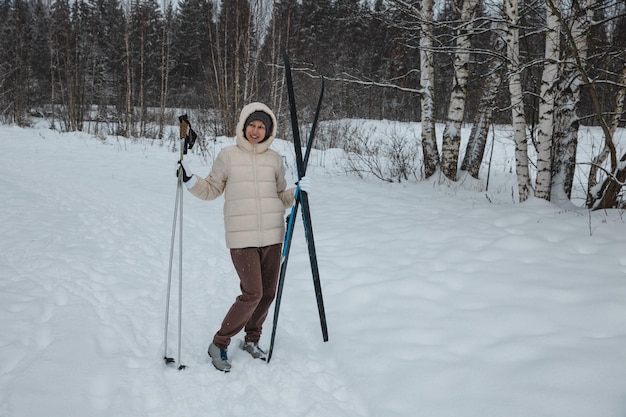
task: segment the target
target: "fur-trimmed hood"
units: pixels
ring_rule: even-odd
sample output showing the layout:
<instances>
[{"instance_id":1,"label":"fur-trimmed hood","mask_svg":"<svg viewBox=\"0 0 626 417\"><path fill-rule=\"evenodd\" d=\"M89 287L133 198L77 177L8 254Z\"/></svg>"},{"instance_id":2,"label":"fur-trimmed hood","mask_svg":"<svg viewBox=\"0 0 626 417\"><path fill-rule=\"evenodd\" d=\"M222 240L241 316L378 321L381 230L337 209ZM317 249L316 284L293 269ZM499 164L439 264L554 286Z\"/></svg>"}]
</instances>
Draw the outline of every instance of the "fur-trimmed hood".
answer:
<instances>
[{"instance_id":1,"label":"fur-trimmed hood","mask_svg":"<svg viewBox=\"0 0 626 417\"><path fill-rule=\"evenodd\" d=\"M236 129L236 140L237 146L241 147L253 153L255 145L256 146L256 153L261 153L268 149L275 138L277 131L277 120L272 110L264 104L259 102L254 102L247 105L242 109ZM250 115L256 111L262 111L270 116L272 123L272 129L268 138L256 145L251 144L245 137L245 122Z\"/></svg>"}]
</instances>

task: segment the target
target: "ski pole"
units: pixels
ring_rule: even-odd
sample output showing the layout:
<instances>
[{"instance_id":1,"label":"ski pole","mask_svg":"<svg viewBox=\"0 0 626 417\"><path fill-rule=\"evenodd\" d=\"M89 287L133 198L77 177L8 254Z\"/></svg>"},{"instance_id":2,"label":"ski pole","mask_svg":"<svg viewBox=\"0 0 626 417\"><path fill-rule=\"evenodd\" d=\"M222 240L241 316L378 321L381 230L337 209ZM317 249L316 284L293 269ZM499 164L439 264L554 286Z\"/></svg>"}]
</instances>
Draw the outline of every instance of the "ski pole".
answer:
<instances>
[{"instance_id":1,"label":"ski pole","mask_svg":"<svg viewBox=\"0 0 626 417\"><path fill-rule=\"evenodd\" d=\"M183 182L182 173L179 173L177 180L177 187L174 212L170 250L168 278L166 300L165 325L164 348L164 360L167 365L177 361L173 358L168 356L168 339L169 313L171 293L172 276L173 258L176 232L177 218L179 227L178 233L179 239L178 249L179 255L178 261L179 265L178 307L178 361L179 365L178 369L181 370L185 368L181 361L182 347L182 308L183 302L182 295L183 291L182 280L183 228ZM197 137L188 120L187 115L179 116L180 128L180 153L179 160L182 161L188 149L192 147Z\"/></svg>"},{"instance_id":2,"label":"ski pole","mask_svg":"<svg viewBox=\"0 0 626 417\"><path fill-rule=\"evenodd\" d=\"M169 314L171 292L172 270L174 249L178 209L179 200L180 178L176 193L176 196L174 210L174 216L173 220L171 242L170 246L169 267L167 287L165 320L164 347L164 360L167 365L176 361L167 355L168 345L168 336Z\"/></svg>"}]
</instances>

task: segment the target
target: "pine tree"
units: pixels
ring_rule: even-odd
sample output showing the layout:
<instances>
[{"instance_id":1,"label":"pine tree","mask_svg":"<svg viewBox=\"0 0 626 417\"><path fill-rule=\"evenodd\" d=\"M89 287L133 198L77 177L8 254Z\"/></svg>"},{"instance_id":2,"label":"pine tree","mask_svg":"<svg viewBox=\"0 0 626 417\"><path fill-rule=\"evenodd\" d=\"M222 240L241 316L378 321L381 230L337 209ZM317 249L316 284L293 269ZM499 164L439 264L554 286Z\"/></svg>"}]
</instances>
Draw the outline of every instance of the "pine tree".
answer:
<instances>
[{"instance_id":1,"label":"pine tree","mask_svg":"<svg viewBox=\"0 0 626 417\"><path fill-rule=\"evenodd\" d=\"M215 94L216 82L214 71L217 61L214 55L217 42L215 38L215 28L213 12L213 3L209 0L183 0L178 5L178 9L174 21L171 57L172 61L172 69L170 81L170 101L172 105L185 108L198 107L210 107L217 108L218 100Z\"/></svg>"}]
</instances>

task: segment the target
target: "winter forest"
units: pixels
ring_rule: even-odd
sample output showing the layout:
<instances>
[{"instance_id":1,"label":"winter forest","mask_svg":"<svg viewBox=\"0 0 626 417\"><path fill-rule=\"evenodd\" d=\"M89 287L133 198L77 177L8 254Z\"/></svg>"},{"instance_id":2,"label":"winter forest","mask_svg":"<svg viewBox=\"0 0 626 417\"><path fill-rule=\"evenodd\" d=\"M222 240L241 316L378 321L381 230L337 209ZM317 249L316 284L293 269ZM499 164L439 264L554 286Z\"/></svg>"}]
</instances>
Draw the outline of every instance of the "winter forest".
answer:
<instances>
[{"instance_id":1,"label":"winter forest","mask_svg":"<svg viewBox=\"0 0 626 417\"><path fill-rule=\"evenodd\" d=\"M562 204L570 201L576 165L586 165L586 206L593 209L624 207L622 189L626 179L626 154L615 135L623 125L626 88L626 2L622 0L503 0L379 0L367 2L356 0L181 0L177 3L148 0L0 0L0 122L27 126L34 117L47 117L53 129L103 135L165 139L167 125L175 124L178 108L191 112L203 136L232 135L239 109L249 101L265 101L289 125L280 48L288 50L297 84L299 108L304 122L313 113L322 75L327 85L322 117L326 122L347 119L377 119L420 122L423 129L410 140L419 144L419 152L407 153L400 141L386 157L396 165L395 175L379 176L386 181L429 178L436 173L453 182L468 174L478 179L493 125L508 125L515 148L516 199L521 202L532 196ZM336 125L334 132L320 132L323 146L342 148L357 155L382 152L361 139L368 134ZM585 161L575 159L581 125L601 128L603 141L593 145L594 153ZM461 149L461 130L471 125L471 134L465 149Z\"/></svg>"}]
</instances>

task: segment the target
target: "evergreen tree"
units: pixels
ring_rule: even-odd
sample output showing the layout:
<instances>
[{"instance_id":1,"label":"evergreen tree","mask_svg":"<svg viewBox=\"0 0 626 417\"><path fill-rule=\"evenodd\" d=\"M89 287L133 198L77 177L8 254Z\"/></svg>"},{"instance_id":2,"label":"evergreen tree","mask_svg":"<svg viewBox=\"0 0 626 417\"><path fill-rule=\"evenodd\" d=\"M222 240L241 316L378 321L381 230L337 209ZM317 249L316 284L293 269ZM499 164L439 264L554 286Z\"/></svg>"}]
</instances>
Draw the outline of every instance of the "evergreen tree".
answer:
<instances>
[{"instance_id":1,"label":"evergreen tree","mask_svg":"<svg viewBox=\"0 0 626 417\"><path fill-rule=\"evenodd\" d=\"M30 46L33 38L32 23L32 11L29 3L24 0L14 0L13 6L9 8L3 35L5 40L4 45L6 49L4 54L6 75L4 75L5 89L8 93L7 102L10 121L14 122L21 126L28 125L27 118L30 101L30 83L32 76L30 68Z\"/></svg>"},{"instance_id":2,"label":"evergreen tree","mask_svg":"<svg viewBox=\"0 0 626 417\"><path fill-rule=\"evenodd\" d=\"M11 101L11 93L12 89L11 76L11 69L12 55L15 51L10 45L11 35L13 31L11 18L12 14L12 6L10 0L0 0L0 112L0 120L4 123L8 123L12 122Z\"/></svg>"},{"instance_id":3,"label":"evergreen tree","mask_svg":"<svg viewBox=\"0 0 626 417\"><path fill-rule=\"evenodd\" d=\"M159 104L159 90L152 87L159 84L160 77L161 51L160 45L161 39L161 32L160 28L162 17L157 3L153 0L146 0L142 2L134 3L131 12L131 45L132 53L135 58L133 62L132 75L134 86L133 104L139 113L140 126L139 135L145 137L148 120L147 108L150 106L155 107Z\"/></svg>"},{"instance_id":4,"label":"evergreen tree","mask_svg":"<svg viewBox=\"0 0 626 417\"><path fill-rule=\"evenodd\" d=\"M171 57L172 61L172 69L170 81L170 105L187 108L199 106L204 107L216 107L214 68L215 26L213 12L213 3L209 0L184 0L179 3L173 26L173 33Z\"/></svg>"},{"instance_id":5,"label":"evergreen tree","mask_svg":"<svg viewBox=\"0 0 626 417\"><path fill-rule=\"evenodd\" d=\"M329 27L329 31L332 37L332 42L335 46L334 51L333 73L337 74L348 71L360 78L364 75L365 63L360 58L369 47L364 43L367 38L364 24L367 20L364 16L359 0L337 0L333 6L334 27ZM333 90L338 93L335 97L337 101L337 106L341 108L345 117L356 117L361 113L360 108L364 104L362 98L362 87L358 87L352 84L344 83Z\"/></svg>"},{"instance_id":6,"label":"evergreen tree","mask_svg":"<svg viewBox=\"0 0 626 417\"><path fill-rule=\"evenodd\" d=\"M30 44L30 49L29 64L31 72L31 76L29 81L31 93L30 101L31 105L44 111L44 104L50 103L50 85L51 81L50 72L50 53L49 44L50 18L50 9L44 4L42 0L35 0L33 3L32 27L33 35Z\"/></svg>"},{"instance_id":7,"label":"evergreen tree","mask_svg":"<svg viewBox=\"0 0 626 417\"><path fill-rule=\"evenodd\" d=\"M102 121L124 123L126 83L125 70L125 57L124 36L126 19L120 4L118 0L88 0L85 30L86 47L82 52L85 56L87 63L89 83L89 90L88 94L91 99L91 104L98 105L98 120Z\"/></svg>"}]
</instances>

